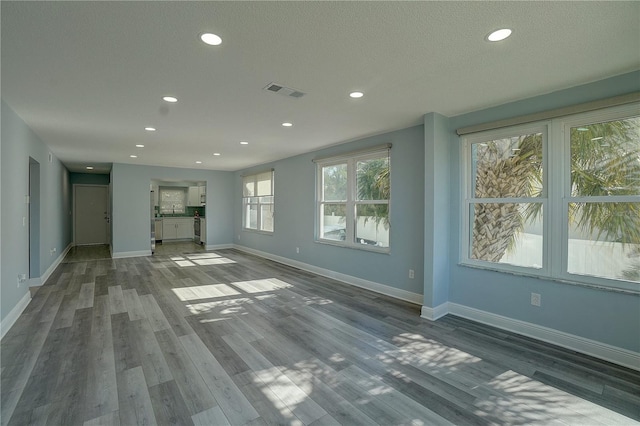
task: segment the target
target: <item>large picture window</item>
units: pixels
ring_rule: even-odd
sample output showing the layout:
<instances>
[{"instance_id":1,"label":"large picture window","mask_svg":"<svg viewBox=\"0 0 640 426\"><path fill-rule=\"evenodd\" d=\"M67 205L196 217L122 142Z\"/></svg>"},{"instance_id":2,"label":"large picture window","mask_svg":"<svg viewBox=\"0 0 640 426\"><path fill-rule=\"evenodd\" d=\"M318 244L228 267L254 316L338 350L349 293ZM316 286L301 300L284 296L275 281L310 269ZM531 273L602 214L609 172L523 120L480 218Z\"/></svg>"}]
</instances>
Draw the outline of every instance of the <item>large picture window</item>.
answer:
<instances>
[{"instance_id":1,"label":"large picture window","mask_svg":"<svg viewBox=\"0 0 640 426\"><path fill-rule=\"evenodd\" d=\"M317 241L359 248L388 252L390 247L390 218L389 214L390 194L390 146L367 152L316 161L318 165L318 179L317 202L318 208Z\"/></svg>"},{"instance_id":2,"label":"large picture window","mask_svg":"<svg viewBox=\"0 0 640 426\"><path fill-rule=\"evenodd\" d=\"M274 229L274 170L268 171L243 177L243 228L246 230L253 230L272 233Z\"/></svg>"},{"instance_id":3,"label":"large picture window","mask_svg":"<svg viewBox=\"0 0 640 426\"><path fill-rule=\"evenodd\" d=\"M470 265L640 292L640 122L638 104L554 119L547 122L468 135L464 137L464 208L461 263Z\"/></svg>"}]
</instances>

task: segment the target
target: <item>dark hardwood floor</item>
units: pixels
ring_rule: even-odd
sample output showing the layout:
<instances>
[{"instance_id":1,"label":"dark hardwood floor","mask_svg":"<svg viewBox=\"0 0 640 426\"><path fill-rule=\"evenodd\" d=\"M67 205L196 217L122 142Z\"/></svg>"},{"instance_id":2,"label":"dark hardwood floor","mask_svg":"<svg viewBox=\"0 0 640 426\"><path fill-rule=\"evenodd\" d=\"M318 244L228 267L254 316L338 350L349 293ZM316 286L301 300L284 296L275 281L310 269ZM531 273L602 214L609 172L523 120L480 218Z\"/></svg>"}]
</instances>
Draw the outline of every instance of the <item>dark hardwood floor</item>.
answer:
<instances>
[{"instance_id":1,"label":"dark hardwood floor","mask_svg":"<svg viewBox=\"0 0 640 426\"><path fill-rule=\"evenodd\" d=\"M1 424L104 425L167 424L186 425L237 425L294 424L298 425L369 424L486 425L490 424L599 425L637 424L640 419L640 373L554 346L451 316L432 323L419 317L419 307L234 250L205 251L197 247L165 247L153 256L114 260L83 255L80 248L50 276L1 343Z\"/></svg>"}]
</instances>

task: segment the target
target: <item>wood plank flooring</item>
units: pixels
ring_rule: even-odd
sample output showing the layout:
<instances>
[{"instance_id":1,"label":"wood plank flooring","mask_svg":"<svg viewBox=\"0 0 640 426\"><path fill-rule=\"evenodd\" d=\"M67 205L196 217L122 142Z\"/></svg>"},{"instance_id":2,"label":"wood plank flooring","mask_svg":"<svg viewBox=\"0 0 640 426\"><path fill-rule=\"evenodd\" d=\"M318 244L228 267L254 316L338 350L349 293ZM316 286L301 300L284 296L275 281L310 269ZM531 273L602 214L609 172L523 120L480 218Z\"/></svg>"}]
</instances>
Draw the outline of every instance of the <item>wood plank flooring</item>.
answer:
<instances>
[{"instance_id":1,"label":"wood plank flooring","mask_svg":"<svg viewBox=\"0 0 640 426\"><path fill-rule=\"evenodd\" d=\"M419 317L419 307L234 250L204 251L196 245L165 245L154 256L112 260L94 249L75 248L41 288L1 343L0 425L266 425L280 424L305 425L487 425L492 424L597 425L640 424L640 373L557 347L452 316L431 323Z\"/></svg>"}]
</instances>

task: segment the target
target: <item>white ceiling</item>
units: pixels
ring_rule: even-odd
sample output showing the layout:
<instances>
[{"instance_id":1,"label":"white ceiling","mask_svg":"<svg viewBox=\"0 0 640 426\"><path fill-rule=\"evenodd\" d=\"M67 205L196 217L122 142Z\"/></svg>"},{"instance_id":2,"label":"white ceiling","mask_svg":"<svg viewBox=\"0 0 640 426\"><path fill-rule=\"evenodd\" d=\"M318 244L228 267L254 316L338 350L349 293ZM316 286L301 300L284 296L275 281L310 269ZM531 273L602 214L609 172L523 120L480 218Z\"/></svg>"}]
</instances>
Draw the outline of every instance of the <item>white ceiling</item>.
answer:
<instances>
[{"instance_id":1,"label":"white ceiling","mask_svg":"<svg viewBox=\"0 0 640 426\"><path fill-rule=\"evenodd\" d=\"M435 112L452 116L640 69L640 2L167 2L1 2L2 97L72 171L84 171L85 165L127 163L224 170L236 170L374 134L419 124L424 113ZM295 100L262 90L271 81L306 92L306 96ZM483 40L490 31L506 26L515 30L508 40L492 44ZM201 32L213 32L223 37L223 44L214 48L201 43L198 37ZM362 90L366 95L357 101L348 97L351 90ZM169 94L178 97L178 104L166 104L160 98ZM156 126L156 133L144 132L144 126ZM282 128L283 121L292 121L293 128Z\"/></svg>"}]
</instances>

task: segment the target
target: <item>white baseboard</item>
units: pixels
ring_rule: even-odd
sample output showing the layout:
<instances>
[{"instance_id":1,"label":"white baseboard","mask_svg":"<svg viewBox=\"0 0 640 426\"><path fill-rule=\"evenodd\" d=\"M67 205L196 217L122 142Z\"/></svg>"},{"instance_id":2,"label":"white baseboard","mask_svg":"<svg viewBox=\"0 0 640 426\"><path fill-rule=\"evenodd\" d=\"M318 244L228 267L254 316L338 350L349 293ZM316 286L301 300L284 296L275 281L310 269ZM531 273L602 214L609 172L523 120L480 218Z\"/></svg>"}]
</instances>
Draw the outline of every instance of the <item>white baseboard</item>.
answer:
<instances>
[{"instance_id":1,"label":"white baseboard","mask_svg":"<svg viewBox=\"0 0 640 426\"><path fill-rule=\"evenodd\" d=\"M205 249L208 250L214 250L229 249L234 248L234 245L232 244L220 244L218 245L206 245Z\"/></svg>"},{"instance_id":2,"label":"white baseboard","mask_svg":"<svg viewBox=\"0 0 640 426\"><path fill-rule=\"evenodd\" d=\"M450 303L446 302L439 305L434 308L428 307L423 305L421 309L421 317L429 320L434 321L448 314L449 312L449 304Z\"/></svg>"},{"instance_id":3,"label":"white baseboard","mask_svg":"<svg viewBox=\"0 0 640 426\"><path fill-rule=\"evenodd\" d=\"M529 337L592 356L636 370L640 370L640 353L606 344L546 327L510 318L458 304L449 302L448 309L451 314Z\"/></svg>"},{"instance_id":4,"label":"white baseboard","mask_svg":"<svg viewBox=\"0 0 640 426\"><path fill-rule=\"evenodd\" d=\"M39 283L37 282L30 283L30 286L40 286L45 283L51 275L63 260L67 254L74 245L73 243L69 243L68 245L60 254L56 259L39 279Z\"/></svg>"},{"instance_id":5,"label":"white baseboard","mask_svg":"<svg viewBox=\"0 0 640 426\"><path fill-rule=\"evenodd\" d=\"M423 295L367 280L333 271L265 252L238 245L233 245L233 248L290 266L333 279L344 283L362 288L416 304L422 304L423 300Z\"/></svg>"},{"instance_id":6,"label":"white baseboard","mask_svg":"<svg viewBox=\"0 0 640 426\"><path fill-rule=\"evenodd\" d=\"M152 254L151 250L147 250L136 251L124 252L112 252L112 258L114 259L121 258L140 257L147 256L151 256Z\"/></svg>"},{"instance_id":7,"label":"white baseboard","mask_svg":"<svg viewBox=\"0 0 640 426\"><path fill-rule=\"evenodd\" d=\"M21 314L28 305L31 299L31 293L29 290L3 320L0 323L0 339L4 337L5 335L15 323Z\"/></svg>"}]
</instances>

